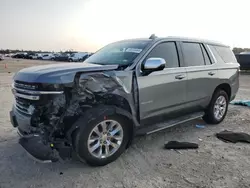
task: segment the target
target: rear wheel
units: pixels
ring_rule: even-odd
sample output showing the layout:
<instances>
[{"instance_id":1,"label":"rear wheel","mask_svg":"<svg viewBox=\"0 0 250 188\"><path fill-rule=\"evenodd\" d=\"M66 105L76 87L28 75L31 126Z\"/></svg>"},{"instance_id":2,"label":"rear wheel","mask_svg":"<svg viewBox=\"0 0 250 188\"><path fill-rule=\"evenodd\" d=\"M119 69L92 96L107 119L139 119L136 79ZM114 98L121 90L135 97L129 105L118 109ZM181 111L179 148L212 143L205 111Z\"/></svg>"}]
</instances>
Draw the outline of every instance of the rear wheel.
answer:
<instances>
[{"instance_id":1,"label":"rear wheel","mask_svg":"<svg viewBox=\"0 0 250 188\"><path fill-rule=\"evenodd\" d=\"M120 115L114 115L110 116L102 116L92 120L93 118L85 122L89 122L82 131L80 131L76 134L75 141L75 148L78 155L81 160L86 160L87 163L94 166L102 166L107 164L117 159L125 150L130 137L129 132L128 121Z\"/></svg>"},{"instance_id":2,"label":"rear wheel","mask_svg":"<svg viewBox=\"0 0 250 188\"><path fill-rule=\"evenodd\" d=\"M203 118L205 122L206 122L210 124L217 124L223 121L226 115L228 108L229 99L228 94L223 90L220 89L216 90L212 98Z\"/></svg>"}]
</instances>

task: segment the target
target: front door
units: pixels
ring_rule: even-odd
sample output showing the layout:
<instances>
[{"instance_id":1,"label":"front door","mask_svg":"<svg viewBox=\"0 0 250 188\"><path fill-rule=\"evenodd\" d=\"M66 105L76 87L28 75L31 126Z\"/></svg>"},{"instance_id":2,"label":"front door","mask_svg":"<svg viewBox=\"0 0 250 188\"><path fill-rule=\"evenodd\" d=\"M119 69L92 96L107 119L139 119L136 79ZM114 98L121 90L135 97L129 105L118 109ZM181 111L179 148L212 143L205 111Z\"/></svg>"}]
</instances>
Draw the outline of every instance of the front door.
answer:
<instances>
[{"instance_id":1,"label":"front door","mask_svg":"<svg viewBox=\"0 0 250 188\"><path fill-rule=\"evenodd\" d=\"M166 66L164 70L152 72L151 74L145 76L139 75L137 78L139 90L140 114L141 120L169 113L180 110L182 108L182 104L185 103L186 97L186 89L187 79L186 68L180 67L179 59L175 42L163 42L154 47L144 60L145 61L149 58L163 58L166 62Z\"/></svg>"}]
</instances>

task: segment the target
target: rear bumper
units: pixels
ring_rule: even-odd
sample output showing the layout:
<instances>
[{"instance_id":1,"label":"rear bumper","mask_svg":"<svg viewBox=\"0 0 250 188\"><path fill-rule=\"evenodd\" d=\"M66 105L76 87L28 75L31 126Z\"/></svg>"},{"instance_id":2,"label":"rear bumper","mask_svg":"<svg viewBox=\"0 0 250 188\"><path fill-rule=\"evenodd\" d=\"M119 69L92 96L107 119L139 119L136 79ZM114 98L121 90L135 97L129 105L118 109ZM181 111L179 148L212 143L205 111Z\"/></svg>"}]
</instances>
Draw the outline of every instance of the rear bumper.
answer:
<instances>
[{"instance_id":1,"label":"rear bumper","mask_svg":"<svg viewBox=\"0 0 250 188\"><path fill-rule=\"evenodd\" d=\"M49 143L45 144L42 136L38 133L34 132L34 128L30 125L31 119L31 117L22 115L13 107L12 111L10 113L10 120L13 126L14 127L18 129L18 133L20 137L19 142L19 143L27 152L32 158L39 162L46 163L51 162L55 162L61 159L71 158L71 147L65 147L63 141L58 141L55 143Z\"/></svg>"}]
</instances>

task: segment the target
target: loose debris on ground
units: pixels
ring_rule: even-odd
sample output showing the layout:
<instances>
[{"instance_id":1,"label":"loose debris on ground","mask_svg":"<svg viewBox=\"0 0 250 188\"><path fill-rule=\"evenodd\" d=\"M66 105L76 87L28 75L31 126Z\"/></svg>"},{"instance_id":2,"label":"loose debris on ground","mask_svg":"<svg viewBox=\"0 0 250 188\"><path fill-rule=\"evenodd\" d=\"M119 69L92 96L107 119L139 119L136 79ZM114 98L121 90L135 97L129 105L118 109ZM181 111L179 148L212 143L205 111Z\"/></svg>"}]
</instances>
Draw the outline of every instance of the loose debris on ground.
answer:
<instances>
[{"instance_id":1,"label":"loose debris on ground","mask_svg":"<svg viewBox=\"0 0 250 188\"><path fill-rule=\"evenodd\" d=\"M226 142L230 142L234 143L241 142L250 143L250 135L246 133L240 132L234 132L226 130L216 134L217 138L221 140Z\"/></svg>"},{"instance_id":2,"label":"loose debris on ground","mask_svg":"<svg viewBox=\"0 0 250 188\"><path fill-rule=\"evenodd\" d=\"M194 143L186 142L170 141L164 145L164 148L167 149L177 149L175 150L182 149L197 149L199 147L198 144Z\"/></svg>"},{"instance_id":3,"label":"loose debris on ground","mask_svg":"<svg viewBox=\"0 0 250 188\"><path fill-rule=\"evenodd\" d=\"M236 105L246 106L250 107L250 100L242 100L238 101L235 101L231 102L231 104Z\"/></svg>"}]
</instances>

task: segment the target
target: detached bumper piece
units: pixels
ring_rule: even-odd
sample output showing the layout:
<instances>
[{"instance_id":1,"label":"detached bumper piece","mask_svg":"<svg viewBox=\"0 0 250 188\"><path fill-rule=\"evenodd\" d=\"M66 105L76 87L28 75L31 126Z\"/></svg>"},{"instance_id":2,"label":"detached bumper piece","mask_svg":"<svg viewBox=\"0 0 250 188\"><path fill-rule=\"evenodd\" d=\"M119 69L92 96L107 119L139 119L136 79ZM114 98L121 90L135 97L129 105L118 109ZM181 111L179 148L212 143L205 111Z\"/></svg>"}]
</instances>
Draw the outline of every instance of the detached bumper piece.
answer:
<instances>
[{"instance_id":1,"label":"detached bumper piece","mask_svg":"<svg viewBox=\"0 0 250 188\"><path fill-rule=\"evenodd\" d=\"M19 143L28 153L33 158L37 161L40 162L45 163L54 162L58 161L60 157L58 155L56 151L52 149L49 145L44 145L39 136L35 136L27 138L25 137L19 139Z\"/></svg>"},{"instance_id":2,"label":"detached bumper piece","mask_svg":"<svg viewBox=\"0 0 250 188\"><path fill-rule=\"evenodd\" d=\"M18 125L16 118L13 111L10 111L10 118L11 124L14 126L12 127L17 127Z\"/></svg>"}]
</instances>

